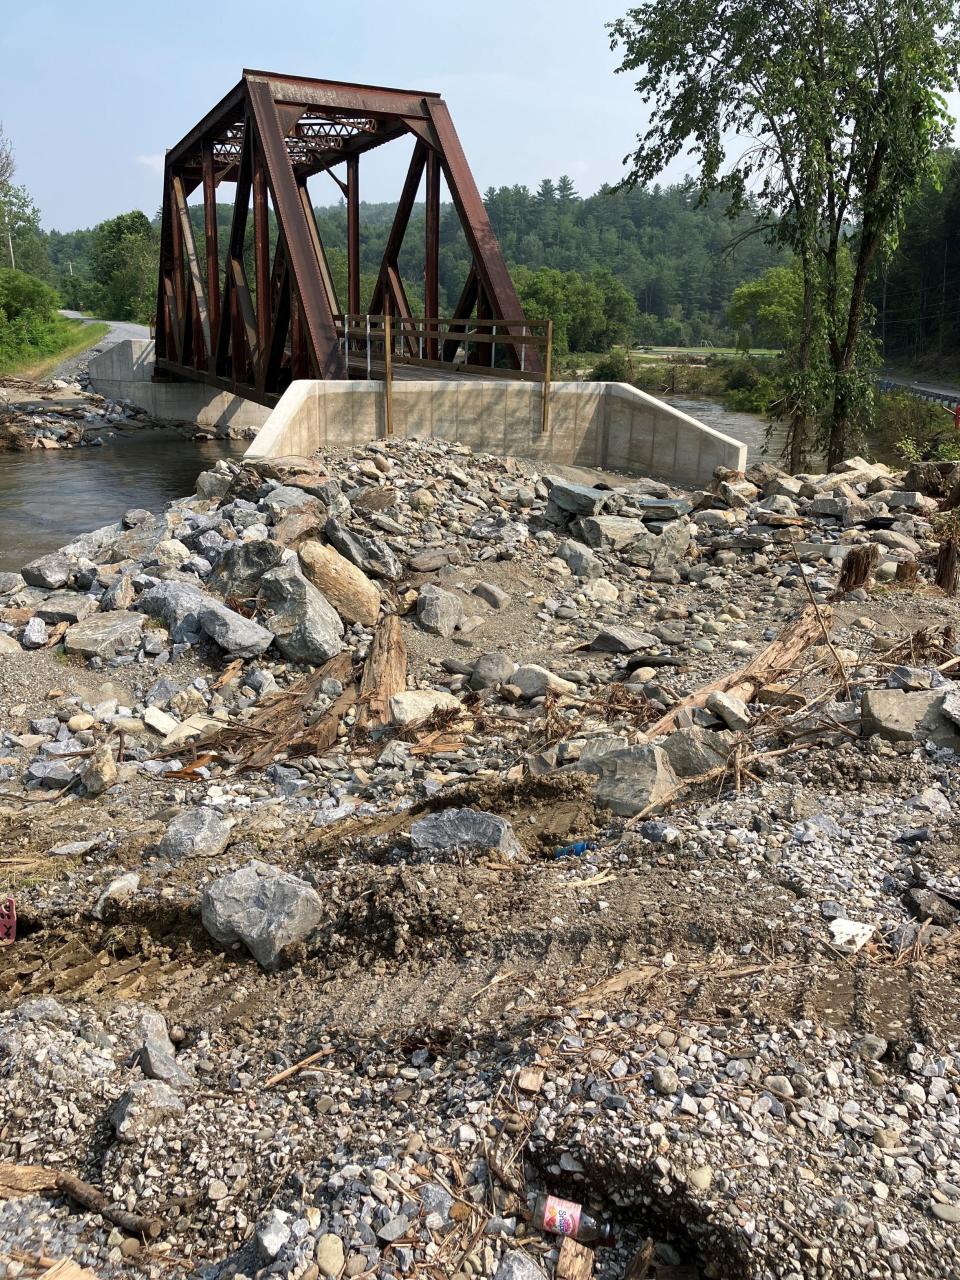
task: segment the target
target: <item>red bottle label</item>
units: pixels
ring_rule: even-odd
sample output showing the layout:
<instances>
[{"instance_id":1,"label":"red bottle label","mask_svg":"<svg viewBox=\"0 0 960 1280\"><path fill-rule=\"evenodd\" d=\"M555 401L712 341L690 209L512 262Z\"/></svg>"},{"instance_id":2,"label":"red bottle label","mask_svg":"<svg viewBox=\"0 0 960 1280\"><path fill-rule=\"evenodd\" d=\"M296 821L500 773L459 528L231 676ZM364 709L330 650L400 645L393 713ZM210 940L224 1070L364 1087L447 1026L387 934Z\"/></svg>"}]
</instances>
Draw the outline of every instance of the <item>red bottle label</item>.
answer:
<instances>
[{"instance_id":1,"label":"red bottle label","mask_svg":"<svg viewBox=\"0 0 960 1280\"><path fill-rule=\"evenodd\" d=\"M546 1231L575 1238L579 1230L582 1206L576 1203L550 1196L545 1199L543 1215L543 1226Z\"/></svg>"}]
</instances>

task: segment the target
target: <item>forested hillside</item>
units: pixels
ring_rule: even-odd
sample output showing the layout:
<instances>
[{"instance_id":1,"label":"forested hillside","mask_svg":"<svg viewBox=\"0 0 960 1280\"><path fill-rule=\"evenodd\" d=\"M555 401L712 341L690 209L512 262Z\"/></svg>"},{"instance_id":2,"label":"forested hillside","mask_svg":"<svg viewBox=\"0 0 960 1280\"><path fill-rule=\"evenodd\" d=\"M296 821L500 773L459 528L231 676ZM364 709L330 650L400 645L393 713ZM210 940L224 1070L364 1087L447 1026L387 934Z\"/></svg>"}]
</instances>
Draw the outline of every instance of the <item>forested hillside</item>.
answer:
<instances>
[{"instance_id":1,"label":"forested hillside","mask_svg":"<svg viewBox=\"0 0 960 1280\"><path fill-rule=\"evenodd\" d=\"M906 223L890 262L878 272L870 297L876 312L876 333L886 360L920 366L955 365L960 359L960 162L960 153L951 150L940 157L938 182L928 182L908 208Z\"/></svg>"}]
</instances>

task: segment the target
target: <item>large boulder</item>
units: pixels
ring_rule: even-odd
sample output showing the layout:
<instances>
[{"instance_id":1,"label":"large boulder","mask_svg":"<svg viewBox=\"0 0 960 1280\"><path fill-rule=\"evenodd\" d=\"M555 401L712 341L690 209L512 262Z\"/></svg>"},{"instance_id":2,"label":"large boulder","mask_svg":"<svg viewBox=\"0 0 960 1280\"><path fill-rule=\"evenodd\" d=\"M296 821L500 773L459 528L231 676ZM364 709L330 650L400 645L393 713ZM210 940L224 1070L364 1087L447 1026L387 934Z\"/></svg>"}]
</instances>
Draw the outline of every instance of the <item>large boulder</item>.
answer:
<instances>
[{"instance_id":1,"label":"large boulder","mask_svg":"<svg viewBox=\"0 0 960 1280\"><path fill-rule=\"evenodd\" d=\"M470 808L454 808L431 814L412 825L410 835L414 849L423 854L447 853L460 849L485 849L511 857L522 851L510 821L489 812Z\"/></svg>"},{"instance_id":2,"label":"large boulder","mask_svg":"<svg viewBox=\"0 0 960 1280\"><path fill-rule=\"evenodd\" d=\"M317 892L304 881L273 866L254 860L238 870L220 877L205 887L202 897L201 916L204 927L216 941L228 946L240 940L264 968L275 968L287 949L306 938L318 925L323 916L323 905Z\"/></svg>"},{"instance_id":3,"label":"large boulder","mask_svg":"<svg viewBox=\"0 0 960 1280\"><path fill-rule=\"evenodd\" d=\"M614 751L600 757L582 762L579 767L597 776L596 799L598 805L620 816L634 816L649 806L665 802L674 791L679 781L666 753L661 747L645 744Z\"/></svg>"},{"instance_id":4,"label":"large boulder","mask_svg":"<svg viewBox=\"0 0 960 1280\"><path fill-rule=\"evenodd\" d=\"M98 600L90 595L67 590L68 591L54 591L36 606L36 616L40 617L45 623L52 624L63 622L74 625L98 610Z\"/></svg>"},{"instance_id":5,"label":"large boulder","mask_svg":"<svg viewBox=\"0 0 960 1280\"><path fill-rule=\"evenodd\" d=\"M175 581L162 581L142 592L136 603L137 609L164 622L173 643L194 642L200 633L199 612L208 598L196 585Z\"/></svg>"},{"instance_id":6,"label":"large boulder","mask_svg":"<svg viewBox=\"0 0 960 1280\"><path fill-rule=\"evenodd\" d=\"M167 827L159 843L158 851L161 856L177 860L193 857L216 857L223 852L230 840L232 825L210 806L201 805L186 809L177 815Z\"/></svg>"},{"instance_id":7,"label":"large boulder","mask_svg":"<svg viewBox=\"0 0 960 1280\"><path fill-rule=\"evenodd\" d=\"M364 572L334 548L315 540L302 542L298 552L303 573L346 621L369 627L375 625L379 616L381 597L380 590Z\"/></svg>"},{"instance_id":8,"label":"large boulder","mask_svg":"<svg viewBox=\"0 0 960 1280\"><path fill-rule=\"evenodd\" d=\"M550 487L549 499L559 510L578 516L584 515L591 516L598 514L614 495L610 489L605 490L566 481L556 476L548 476L544 478Z\"/></svg>"},{"instance_id":9,"label":"large boulder","mask_svg":"<svg viewBox=\"0 0 960 1280\"><path fill-rule=\"evenodd\" d=\"M556 555L565 562L574 576L585 578L593 578L599 576L603 570L603 564L591 549L583 543L572 539L567 539L558 546Z\"/></svg>"},{"instance_id":10,"label":"large boulder","mask_svg":"<svg viewBox=\"0 0 960 1280\"><path fill-rule=\"evenodd\" d=\"M139 646L145 619L143 614L122 610L94 614L67 628L64 639L65 652L88 657L109 658Z\"/></svg>"},{"instance_id":11,"label":"large boulder","mask_svg":"<svg viewBox=\"0 0 960 1280\"><path fill-rule=\"evenodd\" d=\"M402 576L403 570L400 560L382 538L359 534L348 529L337 519L329 518L323 528L329 542L347 559L370 576L384 578L390 581L398 581Z\"/></svg>"},{"instance_id":12,"label":"large boulder","mask_svg":"<svg viewBox=\"0 0 960 1280\"><path fill-rule=\"evenodd\" d=\"M960 730L943 709L950 692L944 689L909 692L897 689L871 689L864 694L861 703L861 720L864 736L877 735L890 741L932 741L936 747L947 747L960 752Z\"/></svg>"},{"instance_id":13,"label":"large boulder","mask_svg":"<svg viewBox=\"0 0 960 1280\"><path fill-rule=\"evenodd\" d=\"M725 765L734 741L732 735L726 731L716 731L693 727L674 729L660 744L667 756L676 774L681 778L697 777Z\"/></svg>"},{"instance_id":14,"label":"large boulder","mask_svg":"<svg viewBox=\"0 0 960 1280\"><path fill-rule=\"evenodd\" d=\"M608 548L615 551L622 550L649 533L641 519L618 516L594 516L580 518L579 525L583 540L590 548Z\"/></svg>"},{"instance_id":15,"label":"large boulder","mask_svg":"<svg viewBox=\"0 0 960 1280\"><path fill-rule=\"evenodd\" d=\"M211 597L204 597L199 608L198 617L201 630L227 653L241 657L255 657L264 652L274 640L274 633Z\"/></svg>"},{"instance_id":16,"label":"large boulder","mask_svg":"<svg viewBox=\"0 0 960 1280\"><path fill-rule=\"evenodd\" d=\"M280 564L284 553L284 548L276 542L265 538L243 542L234 542L227 547L207 582L209 587L223 597L241 600L252 599L258 594L262 577Z\"/></svg>"},{"instance_id":17,"label":"large boulder","mask_svg":"<svg viewBox=\"0 0 960 1280\"><path fill-rule=\"evenodd\" d=\"M463 620L464 614L464 607L460 597L433 584L427 584L420 591L417 602L417 622L424 631L447 638L452 636Z\"/></svg>"},{"instance_id":18,"label":"large boulder","mask_svg":"<svg viewBox=\"0 0 960 1280\"><path fill-rule=\"evenodd\" d=\"M55 552L40 557L23 566L21 570L22 577L28 585L50 589L61 588L67 584L75 568L75 561L61 552Z\"/></svg>"},{"instance_id":19,"label":"large boulder","mask_svg":"<svg viewBox=\"0 0 960 1280\"><path fill-rule=\"evenodd\" d=\"M265 611L265 621L273 633L281 653L292 661L319 665L341 652L344 629L340 617L324 597L291 562L272 569L261 581L260 601Z\"/></svg>"}]
</instances>

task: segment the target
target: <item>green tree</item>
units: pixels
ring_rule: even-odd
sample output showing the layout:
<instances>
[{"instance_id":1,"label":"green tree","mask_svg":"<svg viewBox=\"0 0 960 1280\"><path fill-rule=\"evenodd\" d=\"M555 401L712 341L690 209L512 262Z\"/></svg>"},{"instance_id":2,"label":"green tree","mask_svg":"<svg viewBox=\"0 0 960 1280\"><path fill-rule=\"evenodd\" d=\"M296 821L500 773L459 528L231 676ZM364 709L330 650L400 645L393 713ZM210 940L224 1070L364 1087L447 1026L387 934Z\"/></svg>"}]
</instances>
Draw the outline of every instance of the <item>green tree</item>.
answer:
<instances>
[{"instance_id":1,"label":"green tree","mask_svg":"<svg viewBox=\"0 0 960 1280\"><path fill-rule=\"evenodd\" d=\"M734 291L727 315L729 323L736 329L747 328L757 345L785 349L795 347L799 340L803 317L804 279L798 262L788 266L771 268L756 280L743 283Z\"/></svg>"},{"instance_id":2,"label":"green tree","mask_svg":"<svg viewBox=\"0 0 960 1280\"><path fill-rule=\"evenodd\" d=\"M89 261L90 278L93 286L89 299L91 309L112 319L145 321L151 315L155 302L159 238L157 229L141 211L132 211L101 223L94 229Z\"/></svg>"},{"instance_id":3,"label":"green tree","mask_svg":"<svg viewBox=\"0 0 960 1280\"><path fill-rule=\"evenodd\" d=\"M8 184L0 188L0 262L45 280L51 272L43 233L40 226L40 212L25 187Z\"/></svg>"},{"instance_id":4,"label":"green tree","mask_svg":"<svg viewBox=\"0 0 960 1280\"><path fill-rule=\"evenodd\" d=\"M701 189L724 193L733 212L743 208L751 189L769 236L792 249L802 266L804 289L794 421L801 428L815 400L814 381L817 299L822 289L825 338L830 365L828 462L842 458L857 418L870 412L861 366L867 287L879 255L894 242L906 202L935 168L935 151L948 140L950 123L943 95L956 84L960 51L960 16L951 0L733 0L692 0L680 7L644 0L611 26L612 44L624 48L620 71L640 72L637 89L652 109L651 122L631 160L630 181L650 181L689 146L699 165ZM850 247L855 267L846 303L840 284L842 247ZM728 163L727 139L734 135L755 140ZM803 454L805 432L791 444L791 462Z\"/></svg>"}]
</instances>

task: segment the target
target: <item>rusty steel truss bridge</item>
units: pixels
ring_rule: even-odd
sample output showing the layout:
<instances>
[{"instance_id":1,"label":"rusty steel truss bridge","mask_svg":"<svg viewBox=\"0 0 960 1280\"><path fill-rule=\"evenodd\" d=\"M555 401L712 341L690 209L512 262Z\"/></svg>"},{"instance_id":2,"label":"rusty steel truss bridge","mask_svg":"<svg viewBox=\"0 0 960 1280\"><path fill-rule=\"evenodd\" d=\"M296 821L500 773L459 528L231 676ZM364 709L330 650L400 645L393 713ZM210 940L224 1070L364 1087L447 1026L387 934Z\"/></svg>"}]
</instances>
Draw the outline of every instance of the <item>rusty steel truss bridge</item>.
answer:
<instances>
[{"instance_id":1,"label":"rusty steel truss bridge","mask_svg":"<svg viewBox=\"0 0 960 1280\"><path fill-rule=\"evenodd\" d=\"M550 382L551 324L526 320L446 105L439 95L245 70L237 85L166 155L156 316L156 379L193 379L271 406L294 379L476 376ZM369 301L361 299L360 244L360 161L364 153L404 138L413 138L413 152ZM347 218L347 296L339 299L307 189L308 178L329 173L345 198ZM439 271L441 180L446 182L472 262L451 316L439 316ZM422 182L425 186L424 316L413 315L397 263ZM219 243L216 196L221 183L234 184L232 223L225 245ZM203 202L203 236L195 231L188 200L200 188Z\"/></svg>"}]
</instances>

